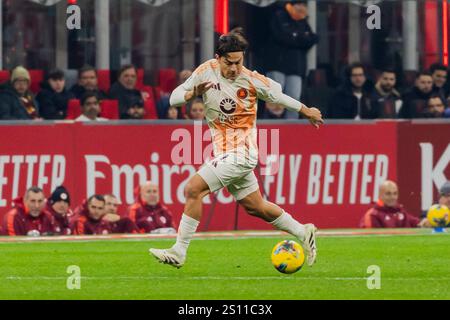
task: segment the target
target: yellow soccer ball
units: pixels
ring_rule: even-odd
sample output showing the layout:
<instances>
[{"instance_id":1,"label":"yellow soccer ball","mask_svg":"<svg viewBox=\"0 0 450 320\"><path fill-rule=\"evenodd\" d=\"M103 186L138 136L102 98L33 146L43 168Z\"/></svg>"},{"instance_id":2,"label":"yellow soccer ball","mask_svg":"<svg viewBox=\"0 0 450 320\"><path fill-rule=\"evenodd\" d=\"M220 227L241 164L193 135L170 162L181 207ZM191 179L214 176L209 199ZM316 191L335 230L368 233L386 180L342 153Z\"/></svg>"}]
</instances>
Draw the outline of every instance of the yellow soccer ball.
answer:
<instances>
[{"instance_id":1,"label":"yellow soccer ball","mask_svg":"<svg viewBox=\"0 0 450 320\"><path fill-rule=\"evenodd\" d=\"M449 222L450 211L448 207L444 205L441 205L438 204L431 206L427 213L427 218L430 223L432 227L445 227Z\"/></svg>"},{"instance_id":2,"label":"yellow soccer ball","mask_svg":"<svg viewBox=\"0 0 450 320\"><path fill-rule=\"evenodd\" d=\"M290 240L284 240L275 245L272 251L271 258L272 263L277 270L282 273L289 274L299 271L302 267L305 261L305 257L303 249L300 244L294 241Z\"/></svg>"}]
</instances>

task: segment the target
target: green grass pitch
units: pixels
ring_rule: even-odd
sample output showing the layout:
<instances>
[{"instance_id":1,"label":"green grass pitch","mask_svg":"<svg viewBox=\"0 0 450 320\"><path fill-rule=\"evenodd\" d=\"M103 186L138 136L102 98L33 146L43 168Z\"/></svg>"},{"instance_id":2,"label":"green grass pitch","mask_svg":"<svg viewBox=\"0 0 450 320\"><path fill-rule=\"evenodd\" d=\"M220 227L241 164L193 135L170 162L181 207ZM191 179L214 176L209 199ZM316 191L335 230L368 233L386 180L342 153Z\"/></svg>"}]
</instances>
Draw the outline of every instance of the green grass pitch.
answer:
<instances>
[{"instance_id":1,"label":"green grass pitch","mask_svg":"<svg viewBox=\"0 0 450 320\"><path fill-rule=\"evenodd\" d=\"M273 247L278 241L294 238L281 235L265 237L201 238L192 240L187 264L179 270L159 263L148 255L148 247L164 248L172 244L174 239L139 239L76 241L66 241L0 242L0 299L173 299L180 300L205 299L220 300L233 299L256 300L272 299L279 300L316 299L450 299L450 234L431 234L431 230L423 230L410 235L375 235L333 236L324 234L318 237L318 261L312 269L305 265L299 272L289 275L278 273L270 263L270 254ZM79 266L81 271L81 286L79 290L69 290L66 286L68 275L67 268L71 265ZM367 268L372 265L380 266L381 273L381 288L372 290L367 289Z\"/></svg>"}]
</instances>

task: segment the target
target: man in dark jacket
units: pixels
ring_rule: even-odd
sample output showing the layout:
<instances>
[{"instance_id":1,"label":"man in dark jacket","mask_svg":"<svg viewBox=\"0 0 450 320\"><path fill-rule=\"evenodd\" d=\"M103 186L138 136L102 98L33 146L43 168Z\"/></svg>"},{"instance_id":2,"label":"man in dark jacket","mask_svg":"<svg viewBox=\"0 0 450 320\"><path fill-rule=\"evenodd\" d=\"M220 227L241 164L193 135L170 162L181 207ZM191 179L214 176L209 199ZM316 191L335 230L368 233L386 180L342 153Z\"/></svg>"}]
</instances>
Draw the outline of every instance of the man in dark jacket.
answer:
<instances>
[{"instance_id":1,"label":"man in dark jacket","mask_svg":"<svg viewBox=\"0 0 450 320\"><path fill-rule=\"evenodd\" d=\"M119 111L121 119L142 119L145 113L144 106L144 102L142 94L139 90L136 89L137 77L137 69L132 65L126 65L121 68L118 77L118 81L111 86L110 93L110 98L119 100Z\"/></svg>"},{"instance_id":2,"label":"man in dark jacket","mask_svg":"<svg viewBox=\"0 0 450 320\"><path fill-rule=\"evenodd\" d=\"M403 98L403 104L399 114L399 118L417 118L426 117L427 109L427 103L429 99L433 93L433 82L431 74L427 72L422 72L418 74L415 82L415 86L411 88L411 89L404 93Z\"/></svg>"},{"instance_id":3,"label":"man in dark jacket","mask_svg":"<svg viewBox=\"0 0 450 320\"><path fill-rule=\"evenodd\" d=\"M19 66L12 71L10 83L0 86L0 120L28 120L39 119L39 110L38 105L34 98L33 94L29 90L31 80L29 72L23 67Z\"/></svg>"},{"instance_id":4,"label":"man in dark jacket","mask_svg":"<svg viewBox=\"0 0 450 320\"><path fill-rule=\"evenodd\" d=\"M71 93L75 96L76 99L81 99L84 94L88 91L91 92L95 92L97 96L100 100L108 99L107 94L102 91L98 89L98 78L96 69L92 66L86 65L81 68L78 73L78 83L70 89Z\"/></svg>"},{"instance_id":5,"label":"man in dark jacket","mask_svg":"<svg viewBox=\"0 0 450 320\"><path fill-rule=\"evenodd\" d=\"M46 212L52 217L53 233L55 235L71 235L70 223L70 219L73 217L73 213L70 209L70 196L66 188L62 186L58 186L53 192L47 202Z\"/></svg>"},{"instance_id":6,"label":"man in dark jacket","mask_svg":"<svg viewBox=\"0 0 450 320\"><path fill-rule=\"evenodd\" d=\"M382 72L372 92L371 97L371 105L373 112L374 118L396 118L402 102L400 93L395 89L396 81L396 74L394 70L386 68Z\"/></svg>"},{"instance_id":7,"label":"man in dark jacket","mask_svg":"<svg viewBox=\"0 0 450 320\"><path fill-rule=\"evenodd\" d=\"M354 63L347 68L346 73L346 78L344 84L338 88L330 102L328 110L329 114L329 118L342 119L372 119L376 117L376 114L372 108L370 101L370 97L372 90L371 84L366 78L364 66L359 63Z\"/></svg>"},{"instance_id":8,"label":"man in dark jacket","mask_svg":"<svg viewBox=\"0 0 450 320\"><path fill-rule=\"evenodd\" d=\"M53 120L61 120L66 118L67 112L68 101L75 96L68 91L65 86L64 71L57 69L49 73L45 82L41 83L41 90L36 98L40 107L40 114L44 119Z\"/></svg>"},{"instance_id":9,"label":"man in dark jacket","mask_svg":"<svg viewBox=\"0 0 450 320\"><path fill-rule=\"evenodd\" d=\"M267 76L282 84L283 92L295 99L299 101L301 96L302 80L306 74L306 58L308 50L318 42L318 37L313 32L307 21L307 9L305 1L292 1L276 12L270 24L270 33L266 51L267 52L265 69L267 70ZM297 112L286 111L286 118L296 119L299 117Z\"/></svg>"}]
</instances>

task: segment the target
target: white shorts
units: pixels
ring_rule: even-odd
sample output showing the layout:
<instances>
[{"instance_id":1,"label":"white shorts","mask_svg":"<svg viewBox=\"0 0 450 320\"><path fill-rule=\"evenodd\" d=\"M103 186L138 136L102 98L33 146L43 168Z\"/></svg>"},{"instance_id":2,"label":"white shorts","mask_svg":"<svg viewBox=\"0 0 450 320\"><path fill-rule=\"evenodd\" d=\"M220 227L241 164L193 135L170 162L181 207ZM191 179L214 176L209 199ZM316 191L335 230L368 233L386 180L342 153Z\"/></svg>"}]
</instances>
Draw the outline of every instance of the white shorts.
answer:
<instances>
[{"instance_id":1,"label":"white shorts","mask_svg":"<svg viewBox=\"0 0 450 320\"><path fill-rule=\"evenodd\" d=\"M217 157L209 161L202 166L197 173L203 178L208 185L211 192L217 191L226 186L228 190L236 200L241 200L259 189L258 181L253 171L254 170L254 166L248 164L243 161L239 161L238 156L233 154L226 154Z\"/></svg>"}]
</instances>

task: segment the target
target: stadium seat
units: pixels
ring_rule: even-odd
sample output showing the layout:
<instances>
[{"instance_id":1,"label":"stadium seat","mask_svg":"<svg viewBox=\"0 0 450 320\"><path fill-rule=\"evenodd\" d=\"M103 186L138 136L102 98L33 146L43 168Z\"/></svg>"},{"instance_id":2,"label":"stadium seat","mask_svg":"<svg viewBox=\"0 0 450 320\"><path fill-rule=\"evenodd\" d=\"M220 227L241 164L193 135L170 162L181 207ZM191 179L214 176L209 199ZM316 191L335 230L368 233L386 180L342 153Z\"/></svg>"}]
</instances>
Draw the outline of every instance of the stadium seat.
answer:
<instances>
[{"instance_id":1,"label":"stadium seat","mask_svg":"<svg viewBox=\"0 0 450 320\"><path fill-rule=\"evenodd\" d=\"M68 102L67 116L66 119L69 120L73 120L77 118L81 115L81 105L80 100L76 99L70 99Z\"/></svg>"},{"instance_id":2,"label":"stadium seat","mask_svg":"<svg viewBox=\"0 0 450 320\"><path fill-rule=\"evenodd\" d=\"M9 81L10 77L10 72L7 70L0 70L0 84L2 84L8 81Z\"/></svg>"},{"instance_id":3,"label":"stadium seat","mask_svg":"<svg viewBox=\"0 0 450 320\"><path fill-rule=\"evenodd\" d=\"M72 89L72 86L78 83L78 70L74 69L67 69L69 70L65 70L65 73L66 87L69 91L71 87Z\"/></svg>"},{"instance_id":4,"label":"stadium seat","mask_svg":"<svg viewBox=\"0 0 450 320\"><path fill-rule=\"evenodd\" d=\"M415 82L418 72L413 70L408 70L403 72L403 86L404 88L408 88L414 86L415 84Z\"/></svg>"},{"instance_id":5,"label":"stadium seat","mask_svg":"<svg viewBox=\"0 0 450 320\"><path fill-rule=\"evenodd\" d=\"M108 93L110 88L111 83L110 82L110 70L97 70L98 82L98 86L100 90L106 93Z\"/></svg>"},{"instance_id":6,"label":"stadium seat","mask_svg":"<svg viewBox=\"0 0 450 320\"><path fill-rule=\"evenodd\" d=\"M160 69L158 72L158 83L161 90L164 94L169 94L176 88L177 84L177 73L175 69L170 68L168 69Z\"/></svg>"},{"instance_id":7,"label":"stadium seat","mask_svg":"<svg viewBox=\"0 0 450 320\"><path fill-rule=\"evenodd\" d=\"M111 120L115 120L119 119L119 105L118 100L103 100L100 102L101 112L100 116Z\"/></svg>"},{"instance_id":8,"label":"stadium seat","mask_svg":"<svg viewBox=\"0 0 450 320\"><path fill-rule=\"evenodd\" d=\"M28 69L31 79L30 90L35 94L37 94L41 89L40 85L41 83L44 79L44 72L43 70L35 69L30 69L29 71Z\"/></svg>"},{"instance_id":9,"label":"stadium seat","mask_svg":"<svg viewBox=\"0 0 450 320\"><path fill-rule=\"evenodd\" d=\"M139 90L143 90L141 89L145 86L144 83L144 69L140 68L141 69L137 69L137 81L136 88Z\"/></svg>"},{"instance_id":10,"label":"stadium seat","mask_svg":"<svg viewBox=\"0 0 450 320\"><path fill-rule=\"evenodd\" d=\"M143 86L141 90L149 94L149 98L145 101L144 102L144 107L146 111L146 113L144 117L144 119L158 119L155 97L153 88L150 86Z\"/></svg>"}]
</instances>

